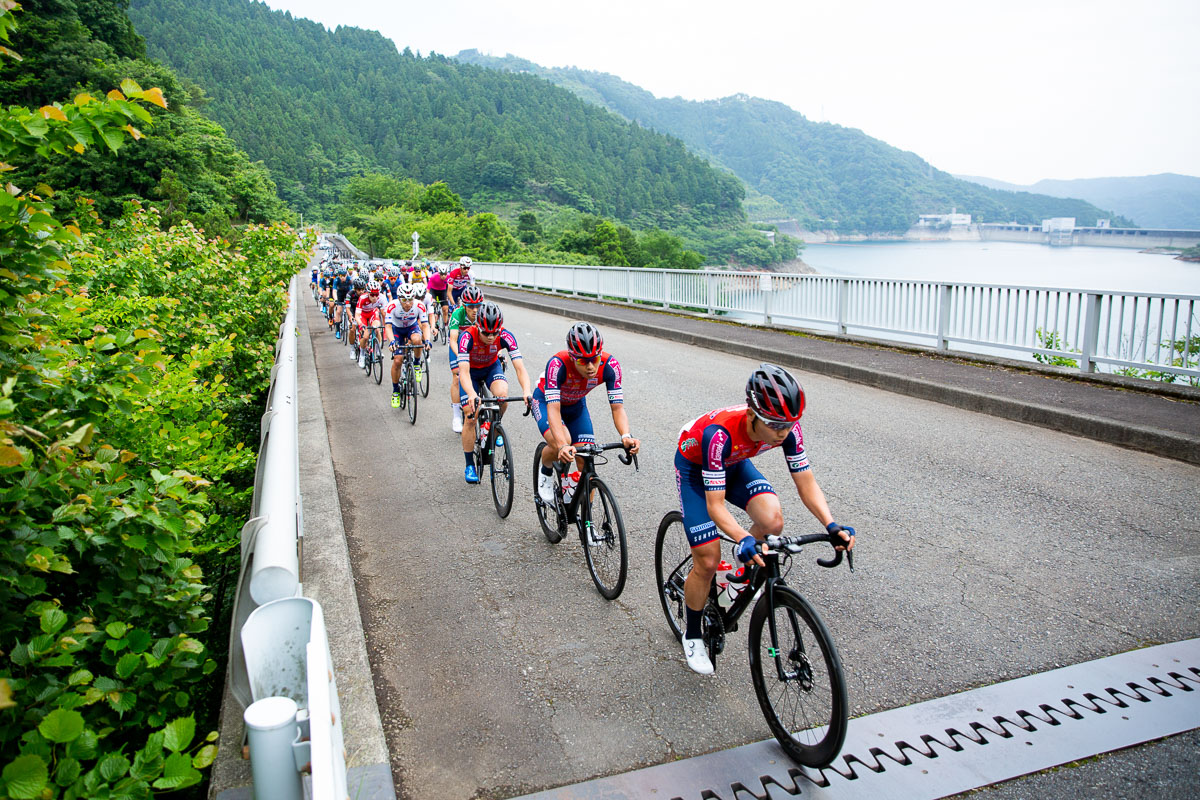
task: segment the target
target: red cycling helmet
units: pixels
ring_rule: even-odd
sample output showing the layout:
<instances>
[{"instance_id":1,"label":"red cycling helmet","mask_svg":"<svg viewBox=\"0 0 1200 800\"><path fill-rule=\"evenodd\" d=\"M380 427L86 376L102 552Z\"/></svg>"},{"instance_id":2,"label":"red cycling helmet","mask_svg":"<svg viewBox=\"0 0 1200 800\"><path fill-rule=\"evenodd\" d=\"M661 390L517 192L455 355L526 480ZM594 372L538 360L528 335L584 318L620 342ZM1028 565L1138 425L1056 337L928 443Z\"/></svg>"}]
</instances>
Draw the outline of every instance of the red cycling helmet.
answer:
<instances>
[{"instance_id":1,"label":"red cycling helmet","mask_svg":"<svg viewBox=\"0 0 1200 800\"><path fill-rule=\"evenodd\" d=\"M477 318L476 324L480 332L490 334L499 333L503 326L503 315L498 305L493 302L485 302L480 308Z\"/></svg>"},{"instance_id":2,"label":"red cycling helmet","mask_svg":"<svg viewBox=\"0 0 1200 800\"><path fill-rule=\"evenodd\" d=\"M781 423L796 423L801 417L805 407L805 395L803 389L793 376L781 367L771 364L763 363L751 375L746 386L747 405L760 417L768 422Z\"/></svg>"},{"instance_id":3,"label":"red cycling helmet","mask_svg":"<svg viewBox=\"0 0 1200 800\"><path fill-rule=\"evenodd\" d=\"M567 336L567 350L573 358L585 360L601 355L603 348L603 338L598 329L589 322L577 322L570 329Z\"/></svg>"},{"instance_id":4,"label":"red cycling helmet","mask_svg":"<svg viewBox=\"0 0 1200 800\"><path fill-rule=\"evenodd\" d=\"M476 306L482 304L484 300L482 292L476 286L468 286L461 292L460 299L464 306Z\"/></svg>"}]
</instances>

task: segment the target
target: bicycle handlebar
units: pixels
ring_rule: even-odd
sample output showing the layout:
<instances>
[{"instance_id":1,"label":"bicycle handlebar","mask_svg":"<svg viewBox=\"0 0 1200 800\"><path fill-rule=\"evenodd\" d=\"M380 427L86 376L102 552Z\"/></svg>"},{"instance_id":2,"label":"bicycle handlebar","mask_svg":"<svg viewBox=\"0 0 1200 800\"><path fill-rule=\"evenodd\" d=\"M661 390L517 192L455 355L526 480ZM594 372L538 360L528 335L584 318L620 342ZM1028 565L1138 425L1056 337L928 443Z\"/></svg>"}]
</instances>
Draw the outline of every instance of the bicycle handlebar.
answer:
<instances>
[{"instance_id":1,"label":"bicycle handlebar","mask_svg":"<svg viewBox=\"0 0 1200 800\"><path fill-rule=\"evenodd\" d=\"M605 444L587 443L582 443L575 446L576 455L595 456L607 451L620 449L626 452L618 455L618 459L627 466L633 463L635 470L638 470L637 455L629 453L627 445L623 442L614 442Z\"/></svg>"},{"instance_id":2,"label":"bicycle handlebar","mask_svg":"<svg viewBox=\"0 0 1200 800\"><path fill-rule=\"evenodd\" d=\"M792 554L799 553L803 545L815 543L826 543L833 547L843 546L846 542L836 533L822 533L796 536L783 536L769 535L765 542L756 542L756 553L762 554L763 545L776 551L785 551ZM838 567L845 556L850 572L854 571L854 559L853 550L836 550L833 558L818 558L817 563L821 566L827 568ZM720 538L735 544L736 540L721 531Z\"/></svg>"}]
</instances>

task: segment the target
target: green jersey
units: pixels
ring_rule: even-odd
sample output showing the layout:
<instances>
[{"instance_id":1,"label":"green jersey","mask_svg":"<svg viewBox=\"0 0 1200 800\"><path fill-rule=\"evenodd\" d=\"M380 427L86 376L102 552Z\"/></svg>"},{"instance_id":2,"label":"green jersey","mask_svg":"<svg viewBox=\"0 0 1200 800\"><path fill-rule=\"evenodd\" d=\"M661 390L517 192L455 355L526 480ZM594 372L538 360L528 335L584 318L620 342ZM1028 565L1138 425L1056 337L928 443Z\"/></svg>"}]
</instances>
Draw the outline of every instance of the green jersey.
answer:
<instances>
[{"instance_id":1,"label":"green jersey","mask_svg":"<svg viewBox=\"0 0 1200 800\"><path fill-rule=\"evenodd\" d=\"M466 314L466 308L460 305L450 316L449 328L452 330L458 330L469 327L474 324L468 318Z\"/></svg>"}]
</instances>

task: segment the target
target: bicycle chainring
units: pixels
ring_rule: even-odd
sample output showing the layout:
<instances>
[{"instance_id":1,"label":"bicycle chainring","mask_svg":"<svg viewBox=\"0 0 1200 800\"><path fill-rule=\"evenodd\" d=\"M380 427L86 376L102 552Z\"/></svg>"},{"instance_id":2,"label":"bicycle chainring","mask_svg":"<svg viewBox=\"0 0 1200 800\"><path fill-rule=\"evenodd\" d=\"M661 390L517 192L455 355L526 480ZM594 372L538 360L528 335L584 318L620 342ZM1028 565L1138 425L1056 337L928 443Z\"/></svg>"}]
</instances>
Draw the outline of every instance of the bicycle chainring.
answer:
<instances>
[{"instance_id":1,"label":"bicycle chainring","mask_svg":"<svg viewBox=\"0 0 1200 800\"><path fill-rule=\"evenodd\" d=\"M716 604L711 601L705 607L701 621L702 629L702 637L712 657L719 655L723 650L727 638L721 611Z\"/></svg>"}]
</instances>

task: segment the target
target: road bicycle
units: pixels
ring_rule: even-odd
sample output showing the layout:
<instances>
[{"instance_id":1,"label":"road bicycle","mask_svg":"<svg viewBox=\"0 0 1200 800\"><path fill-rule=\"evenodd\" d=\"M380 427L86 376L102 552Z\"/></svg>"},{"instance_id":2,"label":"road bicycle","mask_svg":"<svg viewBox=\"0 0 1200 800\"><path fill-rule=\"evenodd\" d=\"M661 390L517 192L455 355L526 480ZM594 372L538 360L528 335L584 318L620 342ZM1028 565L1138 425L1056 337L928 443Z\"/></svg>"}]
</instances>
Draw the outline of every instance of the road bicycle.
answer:
<instances>
[{"instance_id":1,"label":"road bicycle","mask_svg":"<svg viewBox=\"0 0 1200 800\"><path fill-rule=\"evenodd\" d=\"M751 617L748 637L749 663L755 693L769 727L786 753L801 765L813 768L827 767L839 754L847 732L848 698L841 662L829 632L814 607L798 591L785 583L792 556L798 554L804 544L821 543L836 546L844 543L838 534L825 533L799 536L770 536L756 547L766 566L748 565L741 579L726 578L733 584L746 584L726 609L722 607L714 580L702 617L702 637L713 665L724 648L726 633L737 630L739 619L757 598ZM677 640L681 639L687 625L683 585L692 565L691 550L679 510L666 513L659 525L655 549L655 563L658 592L666 618ZM845 559L853 572L853 551L835 551L834 558L816 560L822 567L835 568ZM733 544L733 539L722 533L720 538Z\"/></svg>"},{"instance_id":2,"label":"road bicycle","mask_svg":"<svg viewBox=\"0 0 1200 800\"><path fill-rule=\"evenodd\" d=\"M350 329L350 319L352 316L348 303L341 314L340 330L341 338L344 346L348 344Z\"/></svg>"},{"instance_id":3,"label":"road bicycle","mask_svg":"<svg viewBox=\"0 0 1200 800\"><path fill-rule=\"evenodd\" d=\"M404 350L400 370L400 379L399 408L407 409L410 423L415 425L417 414L418 382L416 376L416 367L412 351L416 349L423 349L424 345L406 344L392 347L394 352ZM428 373L428 363L426 363L423 372Z\"/></svg>"},{"instance_id":4,"label":"road bicycle","mask_svg":"<svg viewBox=\"0 0 1200 800\"><path fill-rule=\"evenodd\" d=\"M500 410L502 405L513 401L495 398L485 384L476 400L474 416L476 420L474 458L477 473L482 480L484 468L488 468L492 497L497 513L502 519L507 517L511 510L514 490L514 471L511 442L502 425ZM531 409L527 406L525 416L529 415Z\"/></svg>"},{"instance_id":5,"label":"road bicycle","mask_svg":"<svg viewBox=\"0 0 1200 800\"><path fill-rule=\"evenodd\" d=\"M570 525L576 524L590 574L599 592L610 601L620 596L626 582L628 566L627 537L620 508L610 488L596 473L596 466L609 463L603 453L613 450L623 450L617 457L622 463L638 469L637 456L629 453L622 442L605 444L583 443L575 445L577 459L581 464L579 481L569 501L563 499L562 476L576 465L556 461L554 465L554 503L546 503L537 492L543 451L548 445L543 441L536 448L533 465L534 500L541 529L549 542L558 543L564 538Z\"/></svg>"},{"instance_id":6,"label":"road bicycle","mask_svg":"<svg viewBox=\"0 0 1200 800\"><path fill-rule=\"evenodd\" d=\"M368 377L374 376L376 384L382 384L383 368L381 349L381 332L379 328L371 327L368 333L368 338L366 346L366 355L363 368Z\"/></svg>"}]
</instances>

